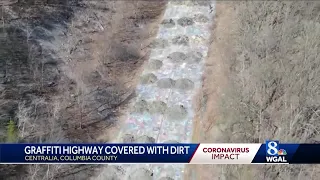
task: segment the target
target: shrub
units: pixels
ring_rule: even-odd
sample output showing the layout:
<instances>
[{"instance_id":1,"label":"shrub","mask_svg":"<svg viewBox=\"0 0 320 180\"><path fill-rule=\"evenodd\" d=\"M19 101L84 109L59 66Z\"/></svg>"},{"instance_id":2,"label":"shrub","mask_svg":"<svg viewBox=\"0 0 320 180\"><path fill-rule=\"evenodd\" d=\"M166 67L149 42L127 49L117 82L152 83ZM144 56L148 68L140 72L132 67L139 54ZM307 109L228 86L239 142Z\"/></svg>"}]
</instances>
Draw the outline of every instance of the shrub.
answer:
<instances>
[{"instance_id":1,"label":"shrub","mask_svg":"<svg viewBox=\"0 0 320 180\"><path fill-rule=\"evenodd\" d=\"M8 124L7 127L7 138L6 142L11 143L17 142L18 140L18 134L17 127L14 121L11 119Z\"/></svg>"}]
</instances>

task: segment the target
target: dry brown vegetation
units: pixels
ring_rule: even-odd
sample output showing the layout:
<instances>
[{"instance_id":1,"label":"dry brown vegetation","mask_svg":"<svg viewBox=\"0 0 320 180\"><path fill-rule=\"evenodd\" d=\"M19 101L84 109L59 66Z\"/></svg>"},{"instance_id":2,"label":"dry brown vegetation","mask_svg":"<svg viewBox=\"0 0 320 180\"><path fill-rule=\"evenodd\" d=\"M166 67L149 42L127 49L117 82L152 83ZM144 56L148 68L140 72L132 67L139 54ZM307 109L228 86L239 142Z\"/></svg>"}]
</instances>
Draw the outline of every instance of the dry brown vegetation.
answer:
<instances>
[{"instance_id":1,"label":"dry brown vegetation","mask_svg":"<svg viewBox=\"0 0 320 180\"><path fill-rule=\"evenodd\" d=\"M198 102L198 116L195 121L198 125L194 132L194 141L198 142L263 143L267 139L277 139L283 142L300 143L319 143L320 119L320 78L320 40L320 16L319 12L320 2L281 2L251 1L249 2L217 2L215 25L213 29L213 38L205 72L204 83ZM295 179L317 179L320 175L320 168L316 165L223 165L201 166L194 167L197 179L284 179L288 180Z\"/></svg>"},{"instance_id":2,"label":"dry brown vegetation","mask_svg":"<svg viewBox=\"0 0 320 180\"><path fill-rule=\"evenodd\" d=\"M165 3L160 1L90 1L67 7L58 0L53 0L49 2L60 2L59 5L49 4L28 6L36 0L26 0L15 4L11 1L1 8L1 34L0 65L1 94L0 98L1 126L12 118L18 125L20 141L25 142L86 142L107 141L111 139L110 135L117 131L117 119L128 100L132 97L138 74L143 63L148 57L148 45L153 37ZM320 62L318 53L320 40L320 2L225 2L217 2L215 24L202 90L199 94L197 114L193 136L194 142L248 142L263 143L265 139L278 139L283 142L319 142L320 121L320 96L319 92ZM262 165L222 165L204 166L192 166L187 177L195 177L203 179L316 179L320 175L319 166L313 165L270 166ZM46 165L0 167L1 177L16 179L85 179L93 175L92 166Z\"/></svg>"},{"instance_id":3,"label":"dry brown vegetation","mask_svg":"<svg viewBox=\"0 0 320 180\"><path fill-rule=\"evenodd\" d=\"M146 1L65 1L55 0L45 1L25 0L10 4L6 4L0 8L1 21L0 32L0 83L0 114L0 125L1 139L6 135L5 126L10 119L14 120L19 131L19 142L99 142L107 142L117 134L117 128L120 124L119 119L127 103L134 95L137 76L140 72L142 64L148 57L149 49L148 45L156 33L158 24L166 4L165 1L150 2ZM93 176L98 168L92 165L20 165L18 166L1 166L0 171L0 177L10 179L87 179Z\"/></svg>"}]
</instances>

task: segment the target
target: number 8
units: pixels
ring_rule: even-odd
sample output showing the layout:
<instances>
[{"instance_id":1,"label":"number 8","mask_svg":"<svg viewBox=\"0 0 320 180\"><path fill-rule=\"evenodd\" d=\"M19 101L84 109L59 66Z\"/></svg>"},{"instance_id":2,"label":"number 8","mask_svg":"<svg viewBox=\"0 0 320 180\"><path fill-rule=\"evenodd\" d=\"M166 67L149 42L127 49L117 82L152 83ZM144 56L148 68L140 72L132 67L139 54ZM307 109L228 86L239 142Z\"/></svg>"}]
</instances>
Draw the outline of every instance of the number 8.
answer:
<instances>
[{"instance_id":1,"label":"number 8","mask_svg":"<svg viewBox=\"0 0 320 180\"><path fill-rule=\"evenodd\" d=\"M268 143L268 147L269 149L267 151L268 154L271 155L275 155L279 152L278 151L276 147L277 147L277 143L273 141Z\"/></svg>"}]
</instances>

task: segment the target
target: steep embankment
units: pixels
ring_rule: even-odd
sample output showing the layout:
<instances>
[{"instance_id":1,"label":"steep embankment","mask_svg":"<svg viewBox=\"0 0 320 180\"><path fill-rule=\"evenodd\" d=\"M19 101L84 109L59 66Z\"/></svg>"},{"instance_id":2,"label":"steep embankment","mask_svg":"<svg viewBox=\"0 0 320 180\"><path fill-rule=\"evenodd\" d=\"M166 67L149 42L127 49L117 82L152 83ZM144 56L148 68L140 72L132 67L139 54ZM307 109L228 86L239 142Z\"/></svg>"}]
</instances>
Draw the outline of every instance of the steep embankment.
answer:
<instances>
[{"instance_id":1,"label":"steep embankment","mask_svg":"<svg viewBox=\"0 0 320 180\"><path fill-rule=\"evenodd\" d=\"M318 143L320 128L319 80L320 70L319 50L320 45L318 40L320 36L319 11L320 4L316 2L224 2L217 2L215 25L213 31L213 37L204 77L204 86L200 98L201 113L199 113L199 119L203 122L195 135L195 140L200 142L233 143L263 143L267 139L277 139L283 142L306 143ZM269 165L254 166L248 165L200 165L195 167L198 179L283 179L287 180L296 179L317 179L320 173L318 165Z\"/></svg>"},{"instance_id":2,"label":"steep embankment","mask_svg":"<svg viewBox=\"0 0 320 180\"><path fill-rule=\"evenodd\" d=\"M148 58L149 44L156 32L158 18L161 14L165 3L161 1L153 2L104 1L56 0L41 1L31 0L20 0L15 2L11 1L1 7L0 56L0 92L0 117L2 141L7 140L8 134L6 127L9 120L15 121L17 133L9 141L30 142L84 142L109 141L110 128L117 125L118 117L127 101L134 96L134 92L137 76L144 61ZM54 178L79 179L86 179L94 174L90 173L94 168L90 165L83 166L61 165L32 165L28 166L1 167L1 176L14 179L21 177L33 179L50 179Z\"/></svg>"}]
</instances>

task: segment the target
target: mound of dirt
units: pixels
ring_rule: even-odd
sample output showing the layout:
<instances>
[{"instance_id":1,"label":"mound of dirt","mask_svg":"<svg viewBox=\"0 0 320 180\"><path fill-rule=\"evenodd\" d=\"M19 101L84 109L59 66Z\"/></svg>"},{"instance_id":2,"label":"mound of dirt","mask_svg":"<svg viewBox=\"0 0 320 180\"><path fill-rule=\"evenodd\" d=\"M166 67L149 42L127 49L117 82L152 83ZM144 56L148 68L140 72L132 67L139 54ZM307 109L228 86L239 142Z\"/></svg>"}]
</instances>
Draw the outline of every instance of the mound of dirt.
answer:
<instances>
[{"instance_id":1,"label":"mound of dirt","mask_svg":"<svg viewBox=\"0 0 320 180\"><path fill-rule=\"evenodd\" d=\"M135 139L133 135L129 134L125 134L122 138L122 142L125 143L131 143L135 142Z\"/></svg>"},{"instance_id":2,"label":"mound of dirt","mask_svg":"<svg viewBox=\"0 0 320 180\"><path fill-rule=\"evenodd\" d=\"M181 52L174 52L170 54L166 57L169 59L173 62L176 63L181 63L185 61L186 58L187 60L187 58L186 54L185 54Z\"/></svg>"},{"instance_id":3,"label":"mound of dirt","mask_svg":"<svg viewBox=\"0 0 320 180\"><path fill-rule=\"evenodd\" d=\"M150 105L150 113L158 114L156 113L164 114L166 112L167 108L168 108L166 103L161 101L153 101Z\"/></svg>"},{"instance_id":4,"label":"mound of dirt","mask_svg":"<svg viewBox=\"0 0 320 180\"><path fill-rule=\"evenodd\" d=\"M187 117L188 113L186 108L182 105L176 105L168 109L168 111L167 115L168 119L173 120L183 120Z\"/></svg>"},{"instance_id":5,"label":"mound of dirt","mask_svg":"<svg viewBox=\"0 0 320 180\"><path fill-rule=\"evenodd\" d=\"M207 23L209 20L209 18L202 14L198 14L194 15L194 21L200 23Z\"/></svg>"},{"instance_id":6,"label":"mound of dirt","mask_svg":"<svg viewBox=\"0 0 320 180\"><path fill-rule=\"evenodd\" d=\"M150 48L158 48L162 49L168 46L169 44L169 42L165 39L158 38L160 39L156 39L150 44Z\"/></svg>"},{"instance_id":7,"label":"mound of dirt","mask_svg":"<svg viewBox=\"0 0 320 180\"><path fill-rule=\"evenodd\" d=\"M151 180L153 179L152 174L153 176L152 172L144 168L142 168L140 169L134 170L130 176L129 174L128 180Z\"/></svg>"},{"instance_id":8,"label":"mound of dirt","mask_svg":"<svg viewBox=\"0 0 320 180\"><path fill-rule=\"evenodd\" d=\"M176 0L171 2L174 3L172 4L179 5L195 6L208 6L209 8L210 2L209 0Z\"/></svg>"},{"instance_id":9,"label":"mound of dirt","mask_svg":"<svg viewBox=\"0 0 320 180\"><path fill-rule=\"evenodd\" d=\"M172 43L176 45L181 45L188 46L189 44L189 37L185 35L179 35L177 36L172 39Z\"/></svg>"},{"instance_id":10,"label":"mound of dirt","mask_svg":"<svg viewBox=\"0 0 320 180\"><path fill-rule=\"evenodd\" d=\"M192 4L192 5L203 6L208 6L209 7L211 3L209 0L191 0Z\"/></svg>"},{"instance_id":11,"label":"mound of dirt","mask_svg":"<svg viewBox=\"0 0 320 180\"><path fill-rule=\"evenodd\" d=\"M202 60L203 56L200 52L196 52L192 51L194 52L190 52L186 54L187 57L185 61L188 63L198 63Z\"/></svg>"},{"instance_id":12,"label":"mound of dirt","mask_svg":"<svg viewBox=\"0 0 320 180\"><path fill-rule=\"evenodd\" d=\"M145 111L149 111L148 108L148 103L144 100L138 100L140 101L136 102L135 107L134 105L135 112L139 113L143 113Z\"/></svg>"},{"instance_id":13,"label":"mound of dirt","mask_svg":"<svg viewBox=\"0 0 320 180\"><path fill-rule=\"evenodd\" d=\"M147 136L148 135L145 135L141 136L138 138L137 139L135 142L138 143L155 143L155 138Z\"/></svg>"},{"instance_id":14,"label":"mound of dirt","mask_svg":"<svg viewBox=\"0 0 320 180\"><path fill-rule=\"evenodd\" d=\"M193 19L188 17L183 17L179 19L178 18L177 22L179 25L184 27L187 26L193 25L194 23Z\"/></svg>"},{"instance_id":15,"label":"mound of dirt","mask_svg":"<svg viewBox=\"0 0 320 180\"><path fill-rule=\"evenodd\" d=\"M140 77L140 80L141 84L151 84L156 82L157 81L157 77L152 73L147 73L149 74L145 74Z\"/></svg>"},{"instance_id":16,"label":"mound of dirt","mask_svg":"<svg viewBox=\"0 0 320 180\"><path fill-rule=\"evenodd\" d=\"M175 81L175 88L185 90L190 90L194 88L194 82L186 78L181 78L183 79L179 79Z\"/></svg>"},{"instance_id":17,"label":"mound of dirt","mask_svg":"<svg viewBox=\"0 0 320 180\"><path fill-rule=\"evenodd\" d=\"M159 60L153 59L149 61L148 65L148 69L152 70L156 70L160 69L163 65L163 62Z\"/></svg>"},{"instance_id":18,"label":"mound of dirt","mask_svg":"<svg viewBox=\"0 0 320 180\"><path fill-rule=\"evenodd\" d=\"M165 143L172 144L176 144L181 143L175 140L170 140L168 141L163 142Z\"/></svg>"},{"instance_id":19,"label":"mound of dirt","mask_svg":"<svg viewBox=\"0 0 320 180\"><path fill-rule=\"evenodd\" d=\"M163 88L165 89L174 87L175 81L170 78L162 78L164 79L160 79L157 83L157 85L159 88Z\"/></svg>"},{"instance_id":20,"label":"mound of dirt","mask_svg":"<svg viewBox=\"0 0 320 180\"><path fill-rule=\"evenodd\" d=\"M162 177L158 180L175 180L173 178L169 177Z\"/></svg>"},{"instance_id":21,"label":"mound of dirt","mask_svg":"<svg viewBox=\"0 0 320 180\"><path fill-rule=\"evenodd\" d=\"M175 23L173 19L167 19L163 20L161 24L166 28L171 28L175 26Z\"/></svg>"}]
</instances>

